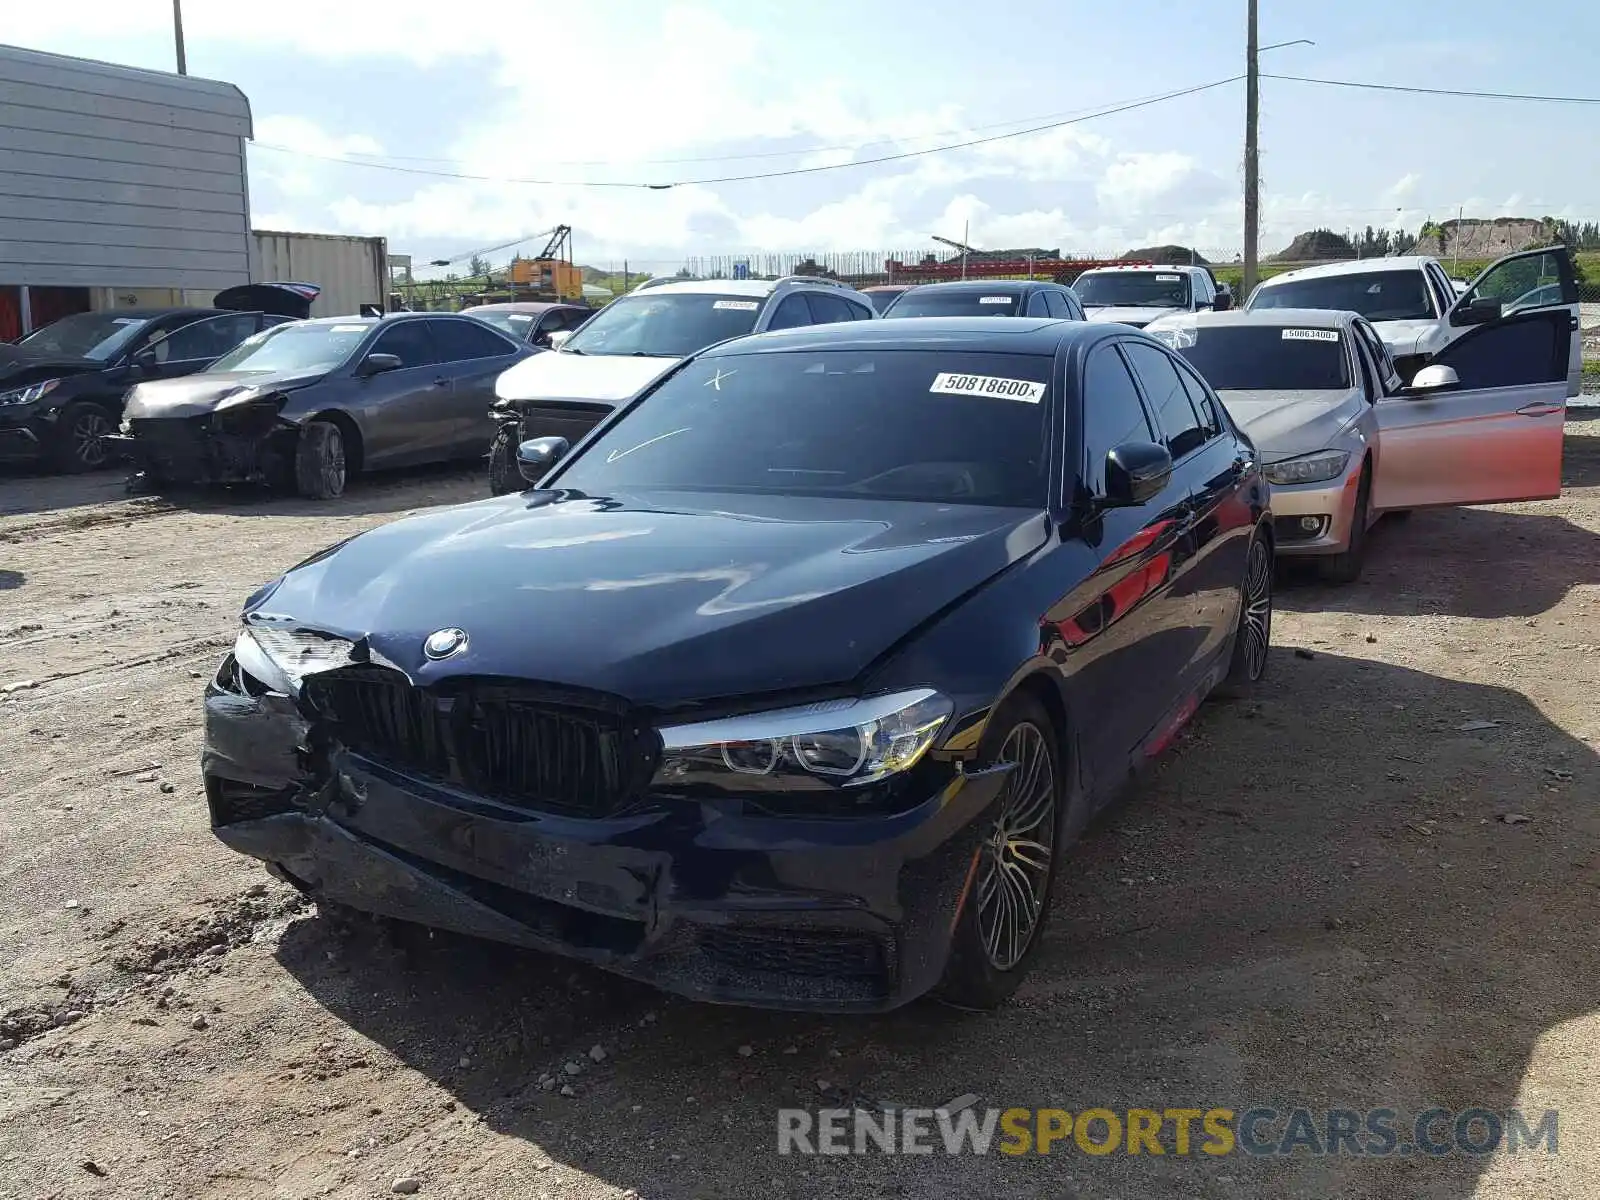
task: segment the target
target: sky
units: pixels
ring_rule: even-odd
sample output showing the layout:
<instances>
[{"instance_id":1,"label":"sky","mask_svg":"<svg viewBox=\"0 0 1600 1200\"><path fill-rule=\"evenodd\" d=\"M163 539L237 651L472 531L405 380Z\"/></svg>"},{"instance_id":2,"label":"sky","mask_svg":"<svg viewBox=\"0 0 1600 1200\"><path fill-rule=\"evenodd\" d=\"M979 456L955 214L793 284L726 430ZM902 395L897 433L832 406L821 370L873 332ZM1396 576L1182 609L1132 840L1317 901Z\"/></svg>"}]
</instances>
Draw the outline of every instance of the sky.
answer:
<instances>
[{"instance_id":1,"label":"sky","mask_svg":"<svg viewBox=\"0 0 1600 1200\"><path fill-rule=\"evenodd\" d=\"M861 162L1040 126L1243 73L1245 0L1172 0L1126 7L1072 0L598 0L554 6L535 0L275 0L265 7L228 0L183 0L189 73L236 83L251 101L250 194L255 228L382 236L421 265L570 223L579 262L664 273L694 254L935 249L934 234L989 248L1030 245L1101 257L1160 242L1192 245L1213 261L1231 261L1242 249L1243 82L1035 133L872 165ZM1409 227L1454 216L1554 216L1600 221L1600 107L1369 92L1263 78L1261 111L1262 253L1272 254L1305 228ZM1600 96L1590 48L1600 43L1600 3L1550 0L1525 22L1489 0L1344 0L1336 6L1261 0L1261 44L1311 39L1262 54L1262 72L1408 86ZM156 70L173 68L171 0L61 0L7 6L0 41ZM730 176L819 167L783 178L705 183Z\"/></svg>"}]
</instances>

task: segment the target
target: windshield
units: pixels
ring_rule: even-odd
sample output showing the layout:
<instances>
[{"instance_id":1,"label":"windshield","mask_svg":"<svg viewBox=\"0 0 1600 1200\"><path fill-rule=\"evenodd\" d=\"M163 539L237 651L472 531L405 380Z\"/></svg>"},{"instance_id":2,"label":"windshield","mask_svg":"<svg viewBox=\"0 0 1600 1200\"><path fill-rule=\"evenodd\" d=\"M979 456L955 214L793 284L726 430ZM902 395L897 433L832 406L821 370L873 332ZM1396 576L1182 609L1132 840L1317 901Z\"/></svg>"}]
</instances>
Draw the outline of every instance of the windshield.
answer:
<instances>
[{"instance_id":1,"label":"windshield","mask_svg":"<svg viewBox=\"0 0 1600 1200\"><path fill-rule=\"evenodd\" d=\"M953 317L958 316L1014 316L1020 313L1021 293L1016 291L1008 292L998 289L986 292L965 289L948 291L914 288L904 293L885 316L893 318L927 316Z\"/></svg>"},{"instance_id":2,"label":"windshield","mask_svg":"<svg viewBox=\"0 0 1600 1200\"><path fill-rule=\"evenodd\" d=\"M1188 307L1190 302L1190 286L1188 276L1180 272L1113 271L1087 273L1079 277L1073 286L1085 307L1111 306L1124 307Z\"/></svg>"},{"instance_id":3,"label":"windshield","mask_svg":"<svg viewBox=\"0 0 1600 1200\"><path fill-rule=\"evenodd\" d=\"M1274 308L1292 308L1354 311L1373 321L1421 320L1435 317L1422 270L1406 269L1317 277L1278 283L1267 283L1258 288L1247 306L1250 311Z\"/></svg>"},{"instance_id":4,"label":"windshield","mask_svg":"<svg viewBox=\"0 0 1600 1200\"><path fill-rule=\"evenodd\" d=\"M875 311L880 315L897 299L903 294L903 290L892 289L879 291L869 289L863 293L872 305Z\"/></svg>"},{"instance_id":5,"label":"windshield","mask_svg":"<svg viewBox=\"0 0 1600 1200\"><path fill-rule=\"evenodd\" d=\"M568 340L562 351L593 355L623 355L685 357L723 340L750 333L762 307L761 297L706 294L645 294L620 298L602 309Z\"/></svg>"},{"instance_id":6,"label":"windshield","mask_svg":"<svg viewBox=\"0 0 1600 1200\"><path fill-rule=\"evenodd\" d=\"M68 357L110 361L129 345L136 336L150 324L149 318L118 316L114 313L82 313L65 317L23 338L19 344L38 351Z\"/></svg>"},{"instance_id":7,"label":"windshield","mask_svg":"<svg viewBox=\"0 0 1600 1200\"><path fill-rule=\"evenodd\" d=\"M500 310L481 311L466 309L463 314L487 323L521 341L525 341L539 314Z\"/></svg>"},{"instance_id":8,"label":"windshield","mask_svg":"<svg viewBox=\"0 0 1600 1200\"><path fill-rule=\"evenodd\" d=\"M705 490L813 496L858 497L1036 508L1045 504L1047 384L1054 360L1047 355L893 351L791 352L719 356L697 360L673 375L595 441L559 477L556 486L597 495L639 489Z\"/></svg>"},{"instance_id":9,"label":"windshield","mask_svg":"<svg viewBox=\"0 0 1600 1200\"><path fill-rule=\"evenodd\" d=\"M255 334L207 368L207 372L244 371L251 372L328 371L344 363L362 342L373 327L373 322L353 321L330 324L304 322L283 325Z\"/></svg>"},{"instance_id":10,"label":"windshield","mask_svg":"<svg viewBox=\"0 0 1600 1200\"><path fill-rule=\"evenodd\" d=\"M1214 327L1186 325L1178 328L1148 332L1175 347L1216 390L1333 390L1351 387L1348 359L1341 332L1335 330L1290 328L1271 326L1230 326Z\"/></svg>"}]
</instances>

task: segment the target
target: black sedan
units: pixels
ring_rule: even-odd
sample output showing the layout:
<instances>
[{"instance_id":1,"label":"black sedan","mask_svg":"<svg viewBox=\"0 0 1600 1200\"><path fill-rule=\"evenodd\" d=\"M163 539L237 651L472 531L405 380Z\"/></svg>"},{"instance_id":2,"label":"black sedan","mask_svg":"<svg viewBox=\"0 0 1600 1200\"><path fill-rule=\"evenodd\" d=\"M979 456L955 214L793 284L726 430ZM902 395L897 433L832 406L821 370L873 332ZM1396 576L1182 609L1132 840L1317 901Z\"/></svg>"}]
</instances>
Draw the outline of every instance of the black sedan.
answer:
<instances>
[{"instance_id":1,"label":"black sedan","mask_svg":"<svg viewBox=\"0 0 1600 1200\"><path fill-rule=\"evenodd\" d=\"M129 395L120 437L140 470L133 483L142 490L197 483L265 483L321 500L341 495L349 477L360 470L480 457L494 426L487 414L497 375L534 351L477 320L449 314L398 313L379 318L343 317L304 321L270 330L248 340L206 370L186 379L138 385Z\"/></svg>"},{"instance_id":2,"label":"black sedan","mask_svg":"<svg viewBox=\"0 0 1600 1200\"><path fill-rule=\"evenodd\" d=\"M789 1008L885 1010L935 988L959 1006L996 1006L1014 990L1037 943L1058 861L1093 812L1223 684L1245 689L1265 671L1272 605L1269 495L1249 444L1184 360L1130 327L1016 319L841 323L736 339L689 357L569 451L561 438L524 443L520 461L537 488L394 521L316 555L248 598L237 643L206 690L203 772L215 833L321 901L566 954L695 998Z\"/></svg>"},{"instance_id":3,"label":"black sedan","mask_svg":"<svg viewBox=\"0 0 1600 1200\"><path fill-rule=\"evenodd\" d=\"M307 284L270 283L229 288L213 297L214 308L134 308L70 314L13 343L0 345L0 461L43 462L65 473L93 470L109 462L113 445L106 437L114 432L128 388L142 381L176 378L197 372L262 329L306 315L320 288Z\"/></svg>"},{"instance_id":4,"label":"black sedan","mask_svg":"<svg viewBox=\"0 0 1600 1200\"><path fill-rule=\"evenodd\" d=\"M977 316L982 317L1045 317L1081 321L1086 319L1083 307L1072 288L1059 283L1023 280L963 280L918 285L905 290L881 311L884 318Z\"/></svg>"}]
</instances>

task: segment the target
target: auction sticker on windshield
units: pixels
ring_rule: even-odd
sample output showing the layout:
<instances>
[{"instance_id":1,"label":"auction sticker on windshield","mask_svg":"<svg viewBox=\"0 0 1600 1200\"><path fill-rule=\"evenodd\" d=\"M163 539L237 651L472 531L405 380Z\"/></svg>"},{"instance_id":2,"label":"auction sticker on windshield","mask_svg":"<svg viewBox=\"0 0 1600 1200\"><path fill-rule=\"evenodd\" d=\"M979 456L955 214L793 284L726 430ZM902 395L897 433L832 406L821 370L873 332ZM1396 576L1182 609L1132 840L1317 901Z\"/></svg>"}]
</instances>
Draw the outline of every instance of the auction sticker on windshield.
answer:
<instances>
[{"instance_id":1,"label":"auction sticker on windshield","mask_svg":"<svg viewBox=\"0 0 1600 1200\"><path fill-rule=\"evenodd\" d=\"M1174 274L1157 274L1156 278L1158 282L1181 282L1181 276Z\"/></svg>"},{"instance_id":2,"label":"auction sticker on windshield","mask_svg":"<svg viewBox=\"0 0 1600 1200\"><path fill-rule=\"evenodd\" d=\"M1339 342L1340 334L1335 330L1301 329L1284 328L1282 332L1282 340L1299 340L1329 342Z\"/></svg>"},{"instance_id":3,"label":"auction sticker on windshield","mask_svg":"<svg viewBox=\"0 0 1600 1200\"><path fill-rule=\"evenodd\" d=\"M938 374L929 389L930 393L1004 398L1029 403L1039 403L1045 389L1045 383L988 376L948 373Z\"/></svg>"},{"instance_id":4,"label":"auction sticker on windshield","mask_svg":"<svg viewBox=\"0 0 1600 1200\"><path fill-rule=\"evenodd\" d=\"M1006 296L984 296L979 299L979 303L983 305L1008 304L1011 302L1011 298Z\"/></svg>"},{"instance_id":5,"label":"auction sticker on windshield","mask_svg":"<svg viewBox=\"0 0 1600 1200\"><path fill-rule=\"evenodd\" d=\"M332 332L337 333L365 333L368 327L361 325L337 325L332 328Z\"/></svg>"},{"instance_id":6,"label":"auction sticker on windshield","mask_svg":"<svg viewBox=\"0 0 1600 1200\"><path fill-rule=\"evenodd\" d=\"M713 303L713 309L721 310L756 311L760 306L758 301L746 300L718 300Z\"/></svg>"}]
</instances>

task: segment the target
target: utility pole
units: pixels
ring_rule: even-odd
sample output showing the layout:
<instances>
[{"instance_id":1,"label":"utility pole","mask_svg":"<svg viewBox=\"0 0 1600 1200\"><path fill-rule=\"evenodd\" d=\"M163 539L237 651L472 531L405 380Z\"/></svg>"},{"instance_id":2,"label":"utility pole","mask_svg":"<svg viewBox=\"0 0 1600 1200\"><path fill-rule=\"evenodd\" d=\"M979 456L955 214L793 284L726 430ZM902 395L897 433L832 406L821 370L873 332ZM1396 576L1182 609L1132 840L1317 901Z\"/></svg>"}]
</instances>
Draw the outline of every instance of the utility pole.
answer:
<instances>
[{"instance_id":1,"label":"utility pole","mask_svg":"<svg viewBox=\"0 0 1600 1200\"><path fill-rule=\"evenodd\" d=\"M1258 128L1259 124L1258 9L1257 0L1247 0L1247 39L1245 172L1243 270L1241 283L1242 299L1248 299L1256 284L1258 271L1259 180Z\"/></svg>"},{"instance_id":2,"label":"utility pole","mask_svg":"<svg viewBox=\"0 0 1600 1200\"><path fill-rule=\"evenodd\" d=\"M964 222L963 241L961 264L961 276L962 280L966 280L968 247L970 236L970 220Z\"/></svg>"},{"instance_id":3,"label":"utility pole","mask_svg":"<svg viewBox=\"0 0 1600 1200\"><path fill-rule=\"evenodd\" d=\"M182 76L187 74L185 45L182 22L181 0L173 0L173 16L176 53L177 73Z\"/></svg>"}]
</instances>

